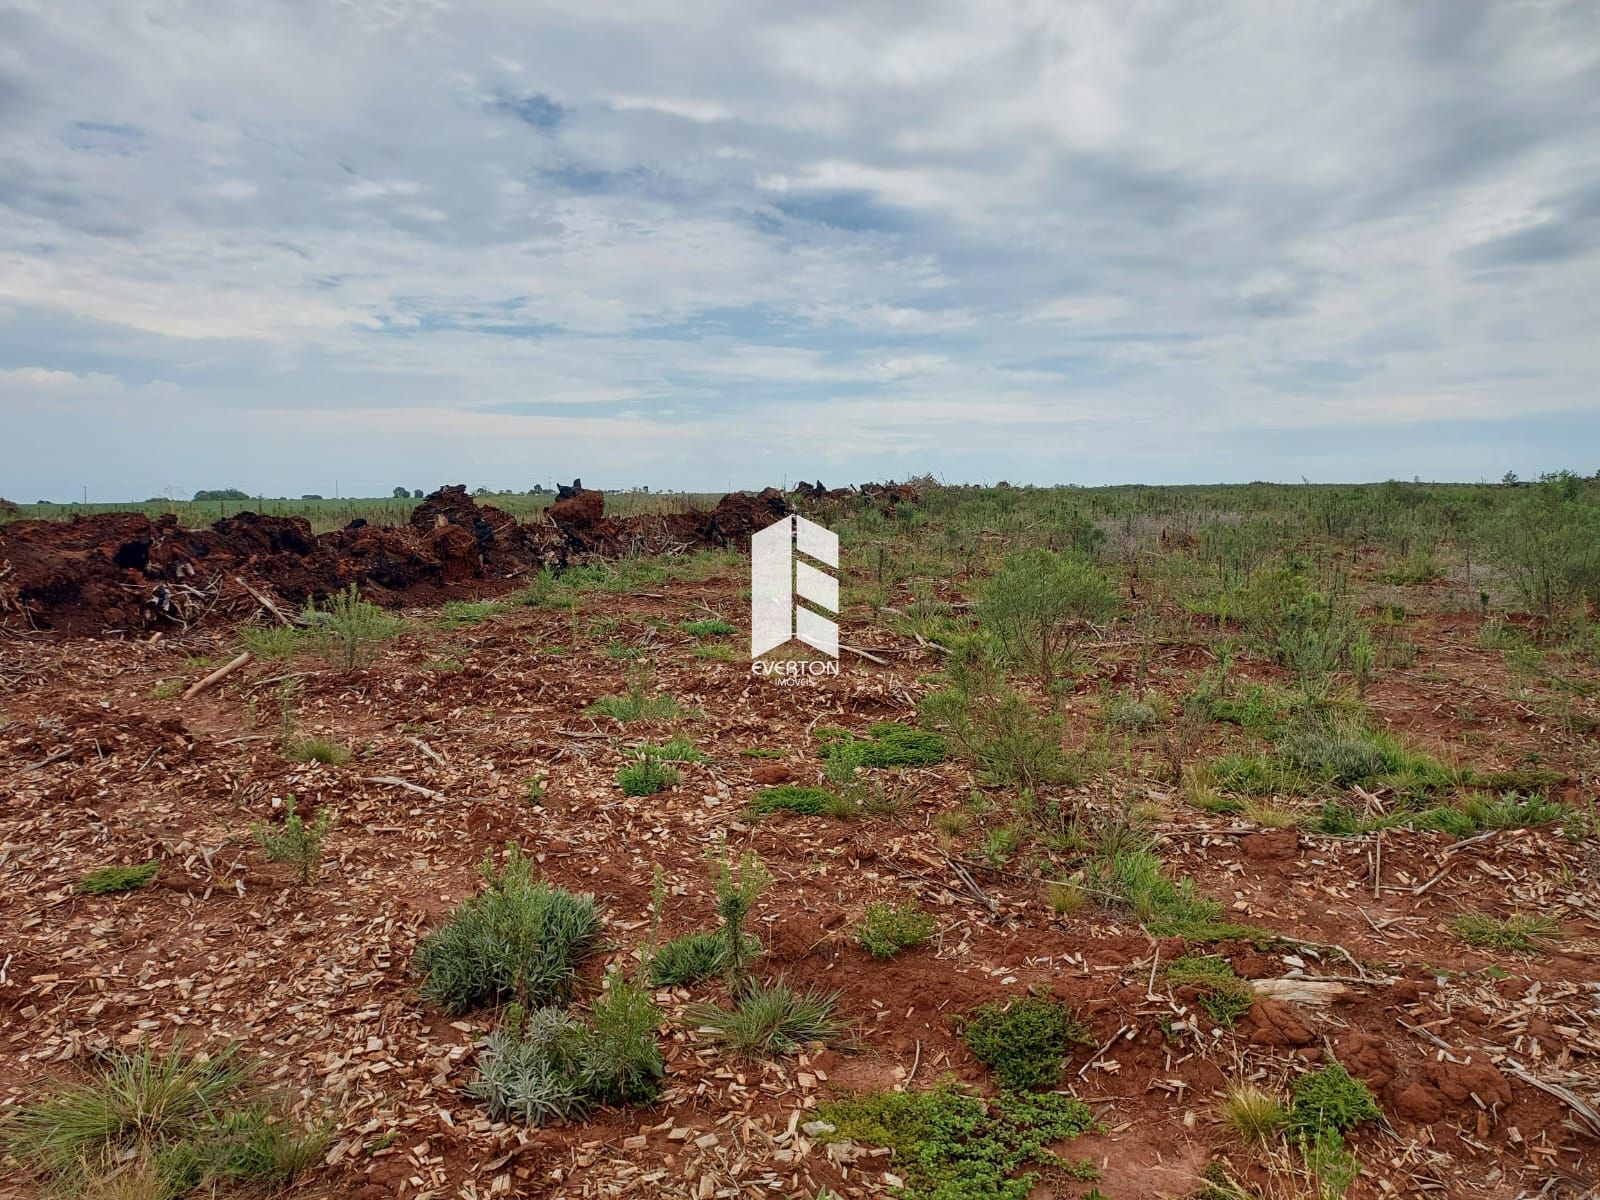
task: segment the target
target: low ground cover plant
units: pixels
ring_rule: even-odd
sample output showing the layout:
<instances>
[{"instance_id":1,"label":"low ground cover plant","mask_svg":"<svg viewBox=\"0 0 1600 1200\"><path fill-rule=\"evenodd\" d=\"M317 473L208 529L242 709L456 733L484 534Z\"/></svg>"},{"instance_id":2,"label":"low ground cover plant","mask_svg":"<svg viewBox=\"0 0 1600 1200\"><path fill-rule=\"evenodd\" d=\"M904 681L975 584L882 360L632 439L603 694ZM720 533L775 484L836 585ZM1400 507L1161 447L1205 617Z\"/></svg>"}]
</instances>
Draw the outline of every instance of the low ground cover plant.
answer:
<instances>
[{"instance_id":1,"label":"low ground cover plant","mask_svg":"<svg viewBox=\"0 0 1600 1200\"><path fill-rule=\"evenodd\" d=\"M160 860L151 860L144 863L131 866L110 866L93 871L83 877L75 887L78 892L88 895L102 895L137 890L153 882L159 872Z\"/></svg>"},{"instance_id":2,"label":"low ground cover plant","mask_svg":"<svg viewBox=\"0 0 1600 1200\"><path fill-rule=\"evenodd\" d=\"M874 902L868 905L863 917L854 929L854 938L859 945L875 958L889 958L902 950L922 945L933 935L937 928L936 920L913 901L894 906L885 902Z\"/></svg>"},{"instance_id":3,"label":"low ground cover plant","mask_svg":"<svg viewBox=\"0 0 1600 1200\"><path fill-rule=\"evenodd\" d=\"M1059 1083L1066 1059L1077 1046L1091 1041L1087 1028L1068 1004L1049 996L1030 994L1006 1003L987 1003L972 1011L962 1023L961 1036L975 1057L990 1067L1003 1088L1021 1091L1052 1087Z\"/></svg>"}]
</instances>

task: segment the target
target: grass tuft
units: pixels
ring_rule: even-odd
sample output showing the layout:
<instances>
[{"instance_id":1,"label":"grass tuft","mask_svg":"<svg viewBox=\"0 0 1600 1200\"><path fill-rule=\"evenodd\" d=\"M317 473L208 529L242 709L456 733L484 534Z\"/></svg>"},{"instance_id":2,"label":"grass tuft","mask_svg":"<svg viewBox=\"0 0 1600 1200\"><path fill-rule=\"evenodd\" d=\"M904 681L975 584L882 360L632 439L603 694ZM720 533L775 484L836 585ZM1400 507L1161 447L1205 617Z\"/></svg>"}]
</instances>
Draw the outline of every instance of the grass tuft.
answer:
<instances>
[{"instance_id":1,"label":"grass tuft","mask_svg":"<svg viewBox=\"0 0 1600 1200\"><path fill-rule=\"evenodd\" d=\"M812 989L797 991L782 979L768 983L745 985L731 1010L707 1003L691 1006L688 1018L713 1040L745 1056L768 1057L792 1052L809 1043L832 1043L843 1033L843 1026L833 1015L838 994Z\"/></svg>"},{"instance_id":2,"label":"grass tuft","mask_svg":"<svg viewBox=\"0 0 1600 1200\"><path fill-rule=\"evenodd\" d=\"M1535 953L1548 948L1549 941L1558 936L1559 928L1553 919L1543 915L1519 914L1504 919L1480 913L1465 913L1451 922L1451 930L1465 942L1476 947L1526 953Z\"/></svg>"},{"instance_id":3,"label":"grass tuft","mask_svg":"<svg viewBox=\"0 0 1600 1200\"><path fill-rule=\"evenodd\" d=\"M897 906L882 902L869 903L862 919L854 929L854 940L875 958L887 959L902 950L921 946L936 932L936 920L912 901Z\"/></svg>"}]
</instances>

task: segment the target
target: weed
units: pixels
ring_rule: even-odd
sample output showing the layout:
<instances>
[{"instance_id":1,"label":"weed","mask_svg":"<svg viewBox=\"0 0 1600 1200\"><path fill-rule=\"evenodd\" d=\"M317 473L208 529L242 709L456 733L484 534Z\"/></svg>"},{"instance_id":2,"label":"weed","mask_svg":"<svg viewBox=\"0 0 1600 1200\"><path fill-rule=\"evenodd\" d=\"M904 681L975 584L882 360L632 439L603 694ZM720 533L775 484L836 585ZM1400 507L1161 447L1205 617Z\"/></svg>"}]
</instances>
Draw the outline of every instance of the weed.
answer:
<instances>
[{"instance_id":1,"label":"weed","mask_svg":"<svg viewBox=\"0 0 1600 1200\"><path fill-rule=\"evenodd\" d=\"M676 769L652 758L645 758L618 769L617 780L623 793L628 796L648 796L678 785L681 781L681 775Z\"/></svg>"},{"instance_id":2,"label":"weed","mask_svg":"<svg viewBox=\"0 0 1600 1200\"><path fill-rule=\"evenodd\" d=\"M181 679L168 679L157 682L150 690L150 698L158 700L168 700L178 698L185 690L185 682Z\"/></svg>"},{"instance_id":3,"label":"weed","mask_svg":"<svg viewBox=\"0 0 1600 1200\"><path fill-rule=\"evenodd\" d=\"M1550 940L1558 936L1559 928L1553 919L1542 915L1518 914L1504 919L1480 913L1466 913L1451 921L1451 930L1465 942L1476 947L1526 953L1535 953L1547 948Z\"/></svg>"},{"instance_id":4,"label":"weed","mask_svg":"<svg viewBox=\"0 0 1600 1200\"><path fill-rule=\"evenodd\" d=\"M785 752L779 749L756 747L742 748L738 753L742 757L770 760L785 758Z\"/></svg>"},{"instance_id":5,"label":"weed","mask_svg":"<svg viewBox=\"0 0 1600 1200\"><path fill-rule=\"evenodd\" d=\"M725 620L718 618L706 618L683 622L681 628L687 633L697 638L704 638L730 636L737 632L736 627Z\"/></svg>"},{"instance_id":6,"label":"weed","mask_svg":"<svg viewBox=\"0 0 1600 1200\"><path fill-rule=\"evenodd\" d=\"M1295 1135L1313 1135L1325 1131L1343 1132L1364 1121L1381 1119L1382 1114L1368 1086L1362 1081L1351 1076L1341 1063L1333 1063L1299 1077L1293 1083L1293 1100L1287 1127Z\"/></svg>"},{"instance_id":7,"label":"weed","mask_svg":"<svg viewBox=\"0 0 1600 1200\"><path fill-rule=\"evenodd\" d=\"M147 886L154 880L159 870L159 860L152 860L135 866L110 866L93 871L79 880L75 888L80 894L99 895L131 891Z\"/></svg>"},{"instance_id":8,"label":"weed","mask_svg":"<svg viewBox=\"0 0 1600 1200\"><path fill-rule=\"evenodd\" d=\"M50 1086L41 1100L13 1109L0 1124L0 1154L10 1156L68 1194L110 1194L103 1189L119 1167L116 1187L127 1186L125 1195L154 1197L165 1200L195 1192L222 1192L283 1186L323 1155L328 1141L327 1130L301 1129L287 1121L281 1107L252 1088L251 1073L232 1044L208 1056L187 1054L181 1042L163 1054L149 1047L133 1055L109 1051L95 1077L81 1083Z\"/></svg>"},{"instance_id":9,"label":"weed","mask_svg":"<svg viewBox=\"0 0 1600 1200\"><path fill-rule=\"evenodd\" d=\"M648 962L648 980L655 987L690 986L716 975L728 973L733 961L728 936L720 931L695 931L676 938L660 946ZM761 953L761 943L753 936L744 934L740 960L747 961Z\"/></svg>"},{"instance_id":10,"label":"weed","mask_svg":"<svg viewBox=\"0 0 1600 1200\"><path fill-rule=\"evenodd\" d=\"M300 628L276 625L272 626L243 626L239 632L242 645L259 660L268 661L290 659L305 645L304 631Z\"/></svg>"},{"instance_id":11,"label":"weed","mask_svg":"<svg viewBox=\"0 0 1600 1200\"><path fill-rule=\"evenodd\" d=\"M690 1006L688 1019L712 1039L741 1054L754 1057L791 1053L807 1043L833 1043L843 1031L843 1025L832 1015L838 994L809 989L801 993L781 979L765 984L750 984L737 990L734 1007L728 1010L709 1002Z\"/></svg>"},{"instance_id":12,"label":"weed","mask_svg":"<svg viewBox=\"0 0 1600 1200\"><path fill-rule=\"evenodd\" d=\"M627 691L622 695L601 696L584 711L591 714L608 716L623 723L639 720L665 720L681 716L683 711L677 700L669 694L653 695L648 694L649 670L641 665L627 673Z\"/></svg>"},{"instance_id":13,"label":"weed","mask_svg":"<svg viewBox=\"0 0 1600 1200\"><path fill-rule=\"evenodd\" d=\"M290 863L295 869L299 883L306 887L315 880L321 861L323 844L331 831L336 816L330 806L321 807L310 825L298 814L294 794L285 797L283 825L279 828L265 822L254 823L251 828L255 839L264 851L269 861Z\"/></svg>"},{"instance_id":14,"label":"weed","mask_svg":"<svg viewBox=\"0 0 1600 1200\"><path fill-rule=\"evenodd\" d=\"M1107 725L1120 729L1137 731L1150 728L1158 724L1162 717L1153 702L1130 691L1123 691L1107 697L1102 706L1102 716Z\"/></svg>"},{"instance_id":15,"label":"weed","mask_svg":"<svg viewBox=\"0 0 1600 1200\"><path fill-rule=\"evenodd\" d=\"M1056 916L1070 916L1079 914L1088 908L1091 902L1089 894L1083 886L1083 877L1081 872L1075 872L1073 877L1062 881L1051 881L1043 884L1043 897Z\"/></svg>"},{"instance_id":16,"label":"weed","mask_svg":"<svg viewBox=\"0 0 1600 1200\"><path fill-rule=\"evenodd\" d=\"M1249 982L1238 977L1227 960L1216 956L1185 955L1171 961L1165 970L1169 986L1195 988L1198 993L1198 1003L1218 1025L1231 1026L1249 1010L1254 1001L1254 991Z\"/></svg>"},{"instance_id":17,"label":"weed","mask_svg":"<svg viewBox=\"0 0 1600 1200\"><path fill-rule=\"evenodd\" d=\"M393 638L405 628L404 622L363 598L353 582L348 588L331 596L325 609L308 606L301 619L322 652L331 663L348 671L367 664L371 659L379 642Z\"/></svg>"},{"instance_id":18,"label":"weed","mask_svg":"<svg viewBox=\"0 0 1600 1200\"><path fill-rule=\"evenodd\" d=\"M1065 1059L1076 1045L1090 1042L1087 1029L1068 1004L1050 997L1030 993L1007 1004L991 1003L979 1006L964 1020L960 1034L976 1058L992 1068L1003 1087L1019 1091L1053 1086L1059 1081Z\"/></svg>"},{"instance_id":19,"label":"weed","mask_svg":"<svg viewBox=\"0 0 1600 1200\"><path fill-rule=\"evenodd\" d=\"M445 602L439 611L438 619L441 627L448 630L476 625L502 610L502 605L494 601L474 601L455 600Z\"/></svg>"},{"instance_id":20,"label":"weed","mask_svg":"<svg viewBox=\"0 0 1600 1200\"><path fill-rule=\"evenodd\" d=\"M821 788L787 784L762 789L751 803L751 812L760 817L779 810L803 815L823 815L837 802L839 798Z\"/></svg>"},{"instance_id":21,"label":"weed","mask_svg":"<svg viewBox=\"0 0 1600 1200\"><path fill-rule=\"evenodd\" d=\"M698 750L688 738L676 737L661 745L644 744L633 749L641 759L660 762L697 763L707 761L707 756Z\"/></svg>"},{"instance_id":22,"label":"weed","mask_svg":"<svg viewBox=\"0 0 1600 1200\"><path fill-rule=\"evenodd\" d=\"M452 1015L502 999L512 999L534 1008L566 997L572 987L577 963L593 950L600 934L601 920L593 898L535 881L532 864L515 845L508 845L505 866L497 872L488 853L480 869L485 881L482 892L456 906L442 927L422 939L413 962L424 978L420 989L424 999L437 1003Z\"/></svg>"},{"instance_id":23,"label":"weed","mask_svg":"<svg viewBox=\"0 0 1600 1200\"><path fill-rule=\"evenodd\" d=\"M1040 1094L1006 1093L991 1102L949 1085L927 1092L886 1092L824 1102L817 1115L834 1128L827 1139L887 1147L892 1151L895 1170L905 1179L904 1200L1026 1200L1040 1180L1039 1168L1061 1169L1079 1178L1092 1177L1091 1171L1064 1163L1047 1147L1098 1128L1089 1107L1075 1098L1053 1093Z\"/></svg>"},{"instance_id":24,"label":"weed","mask_svg":"<svg viewBox=\"0 0 1600 1200\"><path fill-rule=\"evenodd\" d=\"M934 934L937 928L936 920L912 901L897 906L882 902L869 903L862 919L854 929L855 941L877 959L889 958L901 950L920 946Z\"/></svg>"},{"instance_id":25,"label":"weed","mask_svg":"<svg viewBox=\"0 0 1600 1200\"><path fill-rule=\"evenodd\" d=\"M293 739L286 743L283 750L284 756L291 761L304 763L315 762L331 765L342 765L350 760L351 752L347 747L326 738L307 736Z\"/></svg>"},{"instance_id":26,"label":"weed","mask_svg":"<svg viewBox=\"0 0 1600 1200\"><path fill-rule=\"evenodd\" d=\"M1227 1086L1218 1105L1218 1117L1248 1142L1260 1145L1268 1144L1281 1133L1289 1122L1289 1113L1277 1098L1255 1084L1247 1081L1235 1080Z\"/></svg>"},{"instance_id":27,"label":"weed","mask_svg":"<svg viewBox=\"0 0 1600 1200\"><path fill-rule=\"evenodd\" d=\"M1098 891L1126 903L1149 932L1158 937L1180 937L1194 941L1213 941L1231 938L1246 938L1260 945L1271 942L1273 935L1256 927L1220 920L1221 904L1199 894L1192 881L1186 878L1174 881L1165 876L1161 859L1148 850L1130 850L1107 854L1102 852L1087 865L1088 876Z\"/></svg>"},{"instance_id":28,"label":"weed","mask_svg":"<svg viewBox=\"0 0 1600 1200\"><path fill-rule=\"evenodd\" d=\"M817 729L816 736L825 741L824 752L825 760L841 754L851 754L850 747L861 747L856 765L872 768L934 765L944 760L948 752L945 739L937 733L893 722L883 722L870 726L866 738L858 739L847 731L836 729Z\"/></svg>"}]
</instances>

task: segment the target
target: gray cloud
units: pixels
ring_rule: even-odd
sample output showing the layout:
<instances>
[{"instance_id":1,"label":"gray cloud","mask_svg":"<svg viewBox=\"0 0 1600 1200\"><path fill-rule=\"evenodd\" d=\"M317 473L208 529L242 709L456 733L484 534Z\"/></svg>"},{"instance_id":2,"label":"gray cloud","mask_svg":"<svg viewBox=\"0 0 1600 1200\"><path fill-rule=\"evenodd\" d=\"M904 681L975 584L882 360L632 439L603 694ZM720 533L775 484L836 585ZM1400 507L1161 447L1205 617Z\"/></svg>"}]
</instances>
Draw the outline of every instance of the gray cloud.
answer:
<instances>
[{"instance_id":1,"label":"gray cloud","mask_svg":"<svg viewBox=\"0 0 1600 1200\"><path fill-rule=\"evenodd\" d=\"M1402 441L1360 431L1466 420L1485 428L1476 457L1443 459L1445 474L1500 474L1506 446L1506 415L1546 429L1552 455L1595 422L1594 246L1600 222L1600 17L1585 4L1066 5L809 6L639 3L623 10L372 0L292 10L249 4L106 3L0 12L0 405L13 433L0 465L24 493L125 476L130 458L165 476L230 444L262 448L253 489L322 491L321 477L396 461L408 476L544 477L575 458L586 478L710 485L816 475L813 458L862 476L915 465L999 477L1117 469L1152 478L1228 475L1252 447L1290 479L1301 473L1283 439L1298 428L1308 463L1355 477L1423 471ZM130 405L153 403L191 419L162 423L171 450L134 424L114 446L70 448L89 411L111 429ZM285 438L300 454L267 450L287 420L313 422L329 436ZM1087 438L1110 438L1148 457L1077 457Z\"/></svg>"}]
</instances>

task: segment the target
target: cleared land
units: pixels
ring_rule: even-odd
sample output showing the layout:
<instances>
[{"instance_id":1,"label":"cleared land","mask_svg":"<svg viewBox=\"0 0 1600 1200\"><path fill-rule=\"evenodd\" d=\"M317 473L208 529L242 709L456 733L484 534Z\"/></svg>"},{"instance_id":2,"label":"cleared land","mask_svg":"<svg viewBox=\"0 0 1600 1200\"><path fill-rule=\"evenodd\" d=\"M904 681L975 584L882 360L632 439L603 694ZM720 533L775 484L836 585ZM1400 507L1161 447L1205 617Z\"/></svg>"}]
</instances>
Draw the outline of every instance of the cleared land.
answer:
<instances>
[{"instance_id":1,"label":"cleared land","mask_svg":"<svg viewBox=\"0 0 1600 1200\"><path fill-rule=\"evenodd\" d=\"M336 608L321 585L306 615L246 562L228 565L296 620L291 628L237 589L213 613L127 637L61 637L11 615L0 649L0 852L9 886L0 898L0 1076L15 1155L29 1150L14 1121L60 1079L96 1079L108 1051L241 1046L277 1099L268 1127L303 1130L314 1153L267 1156L304 1196L880 1196L904 1185L915 1196L1586 1196L1600 1177L1600 932L1594 484L1561 478L1535 488L921 489L918 497L790 497L842 537L845 654L839 675L792 687L752 675L745 657L748 566L740 545L615 558L617 548L453 580L438 605ZM423 944L485 887L484 856L516 895L514 844L531 860L530 879L596 900L598 927L538 942L570 952L576 978L545 995L524 977L485 997L445 986ZM66 1186L109 1197L104 1177L191 1181L140 1142ZM568 1012L559 1070L505 1002L514 995ZM629 1042L605 1004L639 978L657 1010ZM273 1172L230 1158L195 1186L254 1187ZM721 936L747 851L745 939ZM488 1088L516 1052L539 1087ZM183 694L248 648L252 658L187 700ZM531 1125L532 1096L568 1114ZM781 979L812 1009L760 991Z\"/></svg>"}]
</instances>

